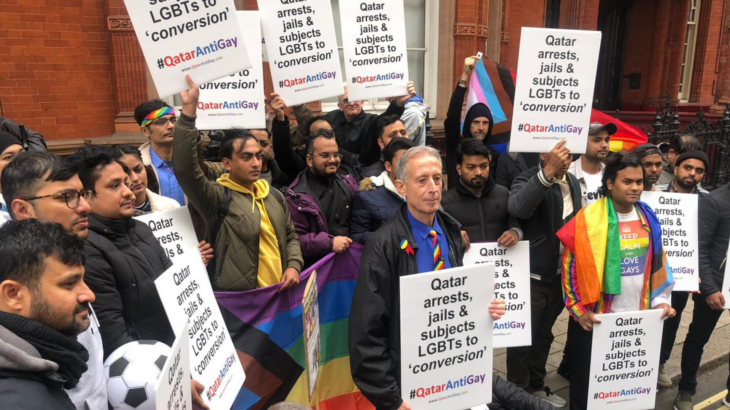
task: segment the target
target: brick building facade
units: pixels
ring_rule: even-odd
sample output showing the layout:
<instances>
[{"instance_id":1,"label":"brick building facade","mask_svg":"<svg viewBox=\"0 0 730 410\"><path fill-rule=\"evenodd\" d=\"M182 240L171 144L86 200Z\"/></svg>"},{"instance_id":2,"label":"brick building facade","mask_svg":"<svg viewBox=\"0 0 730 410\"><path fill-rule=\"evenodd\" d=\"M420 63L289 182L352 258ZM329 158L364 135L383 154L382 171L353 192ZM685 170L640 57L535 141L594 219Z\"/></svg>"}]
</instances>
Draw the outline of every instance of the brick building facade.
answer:
<instances>
[{"instance_id":1,"label":"brick building facade","mask_svg":"<svg viewBox=\"0 0 730 410\"><path fill-rule=\"evenodd\" d=\"M423 8L426 47L417 49L426 53L422 88L436 125L443 120L451 92L459 75L464 58L482 49L488 57L516 70L521 27L555 27L572 29L601 30L603 34L594 108L610 111L621 109L623 121L641 124L650 122L656 105L669 99L683 111L692 112L702 107L719 113L730 100L730 6L726 0L432 0L406 1L407 7ZM122 0L0 0L0 104L4 115L40 132L50 141L110 136L138 130L131 115L136 104L157 96ZM235 0L238 10L256 9L257 0ZM328 109L331 105L314 103L313 110ZM269 77L265 88L272 90Z\"/></svg>"}]
</instances>

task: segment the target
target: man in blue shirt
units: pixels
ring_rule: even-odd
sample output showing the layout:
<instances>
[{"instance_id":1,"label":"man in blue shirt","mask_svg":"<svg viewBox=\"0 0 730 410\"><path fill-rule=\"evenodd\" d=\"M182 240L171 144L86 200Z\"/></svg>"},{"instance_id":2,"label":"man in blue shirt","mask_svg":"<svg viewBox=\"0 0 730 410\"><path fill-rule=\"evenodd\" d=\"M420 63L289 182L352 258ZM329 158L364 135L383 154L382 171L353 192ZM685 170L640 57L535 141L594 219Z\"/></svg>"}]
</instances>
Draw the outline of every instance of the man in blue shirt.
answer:
<instances>
[{"instance_id":1,"label":"man in blue shirt","mask_svg":"<svg viewBox=\"0 0 730 410\"><path fill-rule=\"evenodd\" d=\"M461 225L450 216L439 209L443 187L441 159L438 152L430 147L420 146L409 149L398 161L396 187L400 195L406 198L406 202L391 220L369 238L362 259L352 302L348 330L351 368L353 379L366 398L378 409L389 409L410 410L410 405L401 399L400 384L400 324L399 277L414 274L462 266L466 246L461 236ZM504 300L493 300L489 309L493 318L498 319L505 313ZM500 392L498 387L494 394L498 400ZM506 383L496 377L494 383Z\"/></svg>"},{"instance_id":2,"label":"man in blue shirt","mask_svg":"<svg viewBox=\"0 0 730 410\"><path fill-rule=\"evenodd\" d=\"M134 115L136 120L140 126L141 132L149 139L139 149L142 156L143 163L148 169L148 188L154 192L177 201L181 206L186 204L185 196L174 174L172 165L173 145L173 137L176 121L175 111L167 104L160 100L150 100L136 107Z\"/></svg>"}]
</instances>

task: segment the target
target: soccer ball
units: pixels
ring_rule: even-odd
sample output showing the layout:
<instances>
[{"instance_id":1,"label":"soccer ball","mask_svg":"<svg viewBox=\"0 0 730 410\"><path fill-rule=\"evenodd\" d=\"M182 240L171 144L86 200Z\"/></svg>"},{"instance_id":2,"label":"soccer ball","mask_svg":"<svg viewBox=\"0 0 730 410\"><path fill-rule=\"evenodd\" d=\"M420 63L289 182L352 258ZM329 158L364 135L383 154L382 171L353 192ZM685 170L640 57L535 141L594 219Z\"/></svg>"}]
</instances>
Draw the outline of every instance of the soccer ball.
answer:
<instances>
[{"instance_id":1,"label":"soccer ball","mask_svg":"<svg viewBox=\"0 0 730 410\"><path fill-rule=\"evenodd\" d=\"M141 340L128 343L120 347L109 356L104 363L105 376L107 383L107 394L110 409L127 410L155 410L155 403L154 390L156 382L167 359L171 353L171 348L160 342L145 340Z\"/></svg>"}]
</instances>

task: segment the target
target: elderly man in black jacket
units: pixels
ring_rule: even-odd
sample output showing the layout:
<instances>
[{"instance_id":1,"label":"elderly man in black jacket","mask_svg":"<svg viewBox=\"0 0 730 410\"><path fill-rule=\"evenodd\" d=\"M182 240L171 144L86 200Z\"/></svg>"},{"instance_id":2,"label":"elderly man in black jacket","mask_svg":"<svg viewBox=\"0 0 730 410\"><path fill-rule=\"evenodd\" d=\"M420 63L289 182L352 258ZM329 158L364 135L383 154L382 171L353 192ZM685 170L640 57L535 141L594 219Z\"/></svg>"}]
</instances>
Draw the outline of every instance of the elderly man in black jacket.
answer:
<instances>
[{"instance_id":1,"label":"elderly man in black jacket","mask_svg":"<svg viewBox=\"0 0 730 410\"><path fill-rule=\"evenodd\" d=\"M129 187L129 178L122 165L114 160L114 155L109 147L85 146L70 158L78 167L78 174L85 189L95 193L89 216L89 236L85 244L87 259L85 264L87 285L98 295L93 306L99 320L105 358L125 343L137 340L155 340L170 345L174 340L174 335L153 281L173 265L147 225L132 218L134 211L134 195Z\"/></svg>"},{"instance_id":2,"label":"elderly man in black jacket","mask_svg":"<svg viewBox=\"0 0 730 410\"><path fill-rule=\"evenodd\" d=\"M700 294L693 295L694 303L693 317L682 351L682 375L678 385L678 395L674 405L676 409L683 410L692 408L691 396L696 393L697 381L696 375L700 364L704 348L727 305L722 290L730 287L729 283L723 283L730 239L730 185L725 185L706 195L699 203L699 260ZM730 393L723 400L725 405L730 406ZM730 389L730 376L727 382L728 389Z\"/></svg>"},{"instance_id":3,"label":"elderly man in black jacket","mask_svg":"<svg viewBox=\"0 0 730 410\"><path fill-rule=\"evenodd\" d=\"M473 242L497 242L501 245L509 247L514 245L523 237L516 217L509 215L508 209L509 189L496 184L489 176L490 155L488 149L482 142L475 139L466 139L459 145L457 171L462 183L456 185L455 189L448 190L443 196L442 203L443 209L459 221L468 235L469 240Z\"/></svg>"},{"instance_id":4,"label":"elderly man in black jacket","mask_svg":"<svg viewBox=\"0 0 730 410\"><path fill-rule=\"evenodd\" d=\"M400 384L400 328L399 277L433 271L435 267L432 248L416 238L424 226L437 232L437 238L446 268L462 266L466 247L461 237L459 223L438 208L442 190L441 161L438 152L430 147L420 146L408 150L398 162L397 190L407 200L393 218L374 234L367 243L362 259L352 302L348 330L351 368L353 379L366 398L379 410L410 410L411 406L401 399ZM547 405L494 375L493 382L493 399L496 409L548 409ZM489 310L493 318L498 319L505 313L504 300L493 300ZM411 244L414 252L407 252L399 247L403 237Z\"/></svg>"},{"instance_id":5,"label":"elderly man in black jacket","mask_svg":"<svg viewBox=\"0 0 730 410\"><path fill-rule=\"evenodd\" d=\"M580 186L576 178L567 172L573 159L565 145L565 141L560 141L549 154L540 154L542 163L524 172L514 180L508 204L509 213L518 218L525 239L530 241L531 311L532 333L532 345L527 347L516 347L507 349L507 374L510 381L557 407L565 407L566 401L552 393L544 384L547 360L553 339L552 327L564 308L560 272L560 262L564 248L556 236L556 232L582 208L582 196Z\"/></svg>"},{"instance_id":6,"label":"elderly man in black jacket","mask_svg":"<svg viewBox=\"0 0 730 410\"><path fill-rule=\"evenodd\" d=\"M349 101L347 88L345 85L344 94L338 97L338 110L331 111L326 116L334 131L338 145L342 149L359 156L360 163L365 166L369 166L379 160L379 148L377 143L376 128L378 119L382 116L395 115L399 117L404 113L404 107L406 102L416 94L413 82L408 82L408 95L395 98L388 107L385 112L380 115L365 113L363 109L364 101Z\"/></svg>"}]
</instances>

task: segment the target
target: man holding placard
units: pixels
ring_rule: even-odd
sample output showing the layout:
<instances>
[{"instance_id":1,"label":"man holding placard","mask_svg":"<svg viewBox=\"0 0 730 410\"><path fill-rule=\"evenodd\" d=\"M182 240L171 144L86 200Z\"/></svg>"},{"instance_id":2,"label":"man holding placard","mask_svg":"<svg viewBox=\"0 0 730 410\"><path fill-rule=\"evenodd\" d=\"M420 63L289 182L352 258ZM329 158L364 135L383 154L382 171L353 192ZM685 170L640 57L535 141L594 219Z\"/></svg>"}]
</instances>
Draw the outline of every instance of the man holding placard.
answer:
<instances>
[{"instance_id":1,"label":"man holding placard","mask_svg":"<svg viewBox=\"0 0 730 410\"><path fill-rule=\"evenodd\" d=\"M668 184L656 186L659 191L667 193L675 193L696 194L698 203L708 192L697 186L703 178L709 162L706 154L701 151L689 151L675 158L674 173L675 177ZM671 304L678 314L673 318L668 319L664 322L660 360L660 370L658 384L664 387L669 387L673 384L671 378L664 371L664 365L670 357L681 320L681 316L687 302L689 295L687 291L674 291L672 295ZM695 227L696 213L693 219L689 220ZM677 268L672 260L671 266ZM679 215L676 220L681 221ZM699 257L695 252L694 257ZM666 227L672 229L672 225Z\"/></svg>"},{"instance_id":2,"label":"man holding placard","mask_svg":"<svg viewBox=\"0 0 730 410\"><path fill-rule=\"evenodd\" d=\"M696 393L697 375L705 345L708 341L720 317L726 308L730 308L727 297L729 285L725 275L730 235L730 187L725 185L706 195L699 203L699 258L700 294L693 296L694 304L693 316L682 352L682 376L678 385L679 390L675 405L678 410L693 409L691 396ZM726 397L724 401L726 405L730 405L730 397ZM730 390L730 377L727 385Z\"/></svg>"},{"instance_id":3,"label":"man holding placard","mask_svg":"<svg viewBox=\"0 0 730 410\"><path fill-rule=\"evenodd\" d=\"M439 210L442 189L441 160L437 151L429 147L415 147L407 151L398 162L396 188L406 201L394 218L375 233L368 242L362 260L352 303L348 330L351 368L353 379L364 395L378 410L393 409L410 410L410 405L402 400L400 388L400 330L399 277L461 266L465 245L461 237L459 224L447 214ZM505 313L504 300L493 300L489 307L493 318L497 319Z\"/></svg>"},{"instance_id":4,"label":"man holding placard","mask_svg":"<svg viewBox=\"0 0 730 410\"><path fill-rule=\"evenodd\" d=\"M556 234L566 247L563 259L562 282L565 304L574 320L569 321L573 337L571 342L570 409L585 410L587 406L593 337L592 330L595 323L600 323L595 314L626 312L650 309L663 309L662 317L674 317L677 312L668 304L674 283L662 245L662 233L658 218L650 207L639 201L644 185L644 173L641 162L634 155L619 153L608 159L604 173L602 189L605 197L583 209Z\"/></svg>"},{"instance_id":5,"label":"man holding placard","mask_svg":"<svg viewBox=\"0 0 730 410\"><path fill-rule=\"evenodd\" d=\"M176 175L191 202L200 210L206 221L216 257L212 268L212 284L214 289L230 291L243 291L283 283L283 289L298 284L303 262L298 237L290 218L288 208L281 193L259 179L261 174L262 149L257 139L248 131L243 129L227 131L221 143L220 154L223 166L227 172L214 182L207 179L198 163L198 145L200 141L195 125L199 88L187 77L191 90L181 93L183 108L180 122L175 129L176 156L172 157Z\"/></svg>"}]
</instances>

